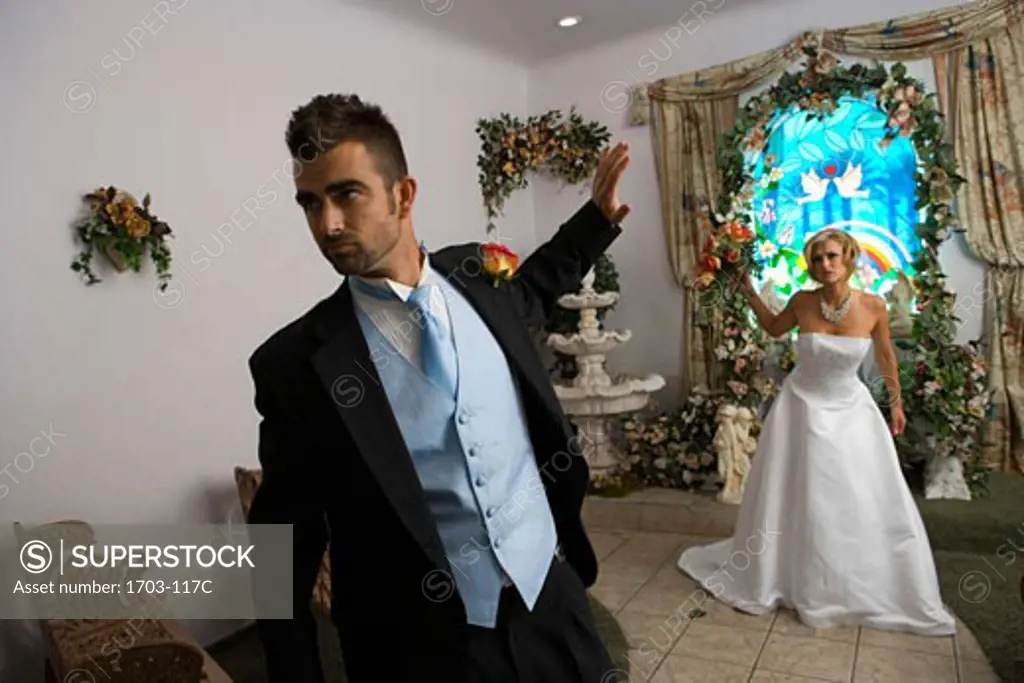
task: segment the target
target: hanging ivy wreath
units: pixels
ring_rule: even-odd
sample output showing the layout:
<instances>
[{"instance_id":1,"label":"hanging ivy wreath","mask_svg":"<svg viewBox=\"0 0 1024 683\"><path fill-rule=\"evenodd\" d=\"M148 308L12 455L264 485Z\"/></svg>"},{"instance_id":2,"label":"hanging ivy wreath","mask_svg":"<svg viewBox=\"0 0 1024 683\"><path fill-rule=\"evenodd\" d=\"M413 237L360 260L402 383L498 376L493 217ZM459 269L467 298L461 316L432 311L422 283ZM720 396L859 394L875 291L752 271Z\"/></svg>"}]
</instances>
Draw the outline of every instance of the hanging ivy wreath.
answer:
<instances>
[{"instance_id":1,"label":"hanging ivy wreath","mask_svg":"<svg viewBox=\"0 0 1024 683\"><path fill-rule=\"evenodd\" d=\"M739 114L734 130L723 137L718 153L724 188L715 210L707 210L710 231L693 284L704 305L721 311L731 323L724 326L726 339L734 337L741 322L750 325L750 313L736 283L742 268L757 276L760 271L755 245L762 239L753 210L754 193L770 189L780 176L770 155L764 154L776 112L803 111L809 118L825 119L836 110L842 97L870 100L886 115L885 133L879 144L885 148L898 136L911 138L920 163L915 176L917 209L924 209L924 218L915 228L922 243L914 262L917 307L911 340L896 343L911 355L900 363L902 399L908 416L924 418L931 430L924 443L912 444L905 433L896 440L904 454L915 451L960 458L970 487L984 491L987 470L978 465L985 417L991 406L983 358L974 345L960 346L953 344L959 320L954 314L955 295L945 289L945 278L938 260L938 248L958 227L951 204L964 179L958 174L954 151L945 140L945 125L932 95L927 95L923 83L909 75L904 64L843 67L834 55L819 51L814 40L807 40L801 48L807 59L803 72L784 74L772 88L749 101ZM739 399L750 393L751 381L738 359L745 353L743 345L724 344L716 350L730 391ZM751 171L758 162L762 164L761 179L755 181ZM791 368L792 356L787 349L784 359Z\"/></svg>"},{"instance_id":2,"label":"hanging ivy wreath","mask_svg":"<svg viewBox=\"0 0 1024 683\"><path fill-rule=\"evenodd\" d=\"M489 232L495 229L495 219L500 216L506 201L514 191L528 187L528 173L541 172L570 184L577 184L589 178L595 171L602 151L612 137L606 127L596 122L586 122L573 106L566 120L560 110L551 110L543 114L531 116L524 121L505 113L495 118L478 120L476 131L483 143L478 157L479 181L487 214Z\"/></svg>"}]
</instances>

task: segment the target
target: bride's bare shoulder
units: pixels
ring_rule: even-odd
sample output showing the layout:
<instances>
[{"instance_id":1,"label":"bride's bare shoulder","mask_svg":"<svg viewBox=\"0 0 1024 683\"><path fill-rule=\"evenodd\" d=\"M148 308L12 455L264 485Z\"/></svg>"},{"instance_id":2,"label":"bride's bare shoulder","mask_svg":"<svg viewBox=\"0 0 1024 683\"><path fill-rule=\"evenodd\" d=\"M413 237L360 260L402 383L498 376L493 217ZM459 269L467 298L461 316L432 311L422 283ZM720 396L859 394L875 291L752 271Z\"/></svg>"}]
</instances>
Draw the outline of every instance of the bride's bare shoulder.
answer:
<instances>
[{"instance_id":1,"label":"bride's bare shoulder","mask_svg":"<svg viewBox=\"0 0 1024 683\"><path fill-rule=\"evenodd\" d=\"M791 300L795 308L804 312L809 312L817 309L819 305L820 288L807 288L798 290L792 295Z\"/></svg>"},{"instance_id":2,"label":"bride's bare shoulder","mask_svg":"<svg viewBox=\"0 0 1024 683\"><path fill-rule=\"evenodd\" d=\"M872 313L876 315L881 315L887 311L887 307L885 299L879 295L874 293L859 290L855 290L857 298L862 306L863 306Z\"/></svg>"},{"instance_id":3,"label":"bride's bare shoulder","mask_svg":"<svg viewBox=\"0 0 1024 683\"><path fill-rule=\"evenodd\" d=\"M808 289L802 289L797 291L789 298L793 305L804 305L813 298L815 293L818 290Z\"/></svg>"}]
</instances>

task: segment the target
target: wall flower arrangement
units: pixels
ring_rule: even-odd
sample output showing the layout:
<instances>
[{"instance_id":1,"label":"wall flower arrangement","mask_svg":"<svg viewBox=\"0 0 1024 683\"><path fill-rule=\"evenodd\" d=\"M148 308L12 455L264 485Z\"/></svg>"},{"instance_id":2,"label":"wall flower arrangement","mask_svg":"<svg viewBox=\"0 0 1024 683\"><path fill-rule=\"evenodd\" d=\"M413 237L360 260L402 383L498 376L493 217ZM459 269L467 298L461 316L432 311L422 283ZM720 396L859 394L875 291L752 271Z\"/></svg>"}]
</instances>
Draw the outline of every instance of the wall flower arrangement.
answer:
<instances>
[{"instance_id":1,"label":"wall flower arrangement","mask_svg":"<svg viewBox=\"0 0 1024 683\"><path fill-rule=\"evenodd\" d=\"M725 402L733 402L730 396L697 390L689 396L683 406L675 410L663 411L652 404L647 410L621 417L614 437L621 442L625 462L613 474L623 481L632 483L634 489L642 486L691 490L721 483L717 471L717 459L714 447L714 437L717 429L716 418L719 409Z\"/></svg>"},{"instance_id":2,"label":"wall flower arrangement","mask_svg":"<svg viewBox=\"0 0 1024 683\"><path fill-rule=\"evenodd\" d=\"M481 150L478 156L479 181L487 214L489 232L495 228L494 220L501 214L505 202L515 190L527 188L529 172L542 172L571 184L577 184L590 177L596 168L602 150L612 137L606 127L596 122L587 122L572 108L567 118L557 109L522 120L506 113L491 119L480 119L475 130L481 140Z\"/></svg>"},{"instance_id":3,"label":"wall flower arrangement","mask_svg":"<svg viewBox=\"0 0 1024 683\"><path fill-rule=\"evenodd\" d=\"M97 250L104 254L119 271L129 270L139 273L147 250L155 266L161 291L165 289L170 279L171 255L166 240L174 235L167 223L158 219L150 210L151 197L147 192L140 206L132 194L112 186L100 188L83 196L89 213L73 226L84 247L71 265L72 270L82 275L88 286L101 282L92 269L92 257Z\"/></svg>"},{"instance_id":4,"label":"wall flower arrangement","mask_svg":"<svg viewBox=\"0 0 1024 683\"><path fill-rule=\"evenodd\" d=\"M992 391L989 387L988 373L983 354L977 342L960 345L950 343L931 347L916 339L904 345L908 357L900 363L901 394L908 416L925 416L929 427L924 444L916 443L905 434L897 438L897 444L905 460L922 451L941 458L955 457L963 463L965 480L974 494L986 495L989 470L980 462L979 453L988 445L985 430L992 413Z\"/></svg>"}]
</instances>

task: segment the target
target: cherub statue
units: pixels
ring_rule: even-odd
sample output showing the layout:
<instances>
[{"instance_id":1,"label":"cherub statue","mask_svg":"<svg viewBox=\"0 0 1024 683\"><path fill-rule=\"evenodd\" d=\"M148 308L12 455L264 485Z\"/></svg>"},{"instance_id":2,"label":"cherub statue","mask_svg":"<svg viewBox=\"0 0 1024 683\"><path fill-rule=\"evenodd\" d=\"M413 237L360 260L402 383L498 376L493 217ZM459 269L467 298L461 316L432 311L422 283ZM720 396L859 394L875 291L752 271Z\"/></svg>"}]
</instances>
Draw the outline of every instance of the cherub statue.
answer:
<instances>
[{"instance_id":1,"label":"cherub statue","mask_svg":"<svg viewBox=\"0 0 1024 683\"><path fill-rule=\"evenodd\" d=\"M724 485L717 498L721 502L731 504L741 504L745 489L746 481L750 471L751 459L756 449L756 441L750 434L754 419L753 413L747 408L724 404L719 410L716 419L719 426L714 439L714 444L718 460L718 472Z\"/></svg>"},{"instance_id":2,"label":"cherub statue","mask_svg":"<svg viewBox=\"0 0 1024 683\"><path fill-rule=\"evenodd\" d=\"M738 412L737 417L738 426L737 431L740 437L740 451L738 471L741 475L739 498L742 499L749 474L752 460L757 450L757 439L750 434L755 425L755 415L749 408L741 407Z\"/></svg>"},{"instance_id":3,"label":"cherub statue","mask_svg":"<svg viewBox=\"0 0 1024 683\"><path fill-rule=\"evenodd\" d=\"M735 448L734 421L737 411L735 406L728 404L724 404L719 409L716 415L716 422L718 426L712 443L716 451L718 473L723 483L727 482L733 466L733 452ZM724 488L719 494L720 501Z\"/></svg>"}]
</instances>

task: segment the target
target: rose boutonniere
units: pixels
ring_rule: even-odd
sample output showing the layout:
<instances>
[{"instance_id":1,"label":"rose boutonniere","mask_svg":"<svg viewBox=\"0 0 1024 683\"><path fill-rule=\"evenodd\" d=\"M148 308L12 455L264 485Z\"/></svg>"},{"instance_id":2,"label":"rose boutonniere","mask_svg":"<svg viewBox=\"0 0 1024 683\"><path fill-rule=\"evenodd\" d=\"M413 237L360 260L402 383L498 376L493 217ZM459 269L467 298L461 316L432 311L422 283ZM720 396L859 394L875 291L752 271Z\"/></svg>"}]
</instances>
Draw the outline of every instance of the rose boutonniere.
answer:
<instances>
[{"instance_id":1,"label":"rose boutonniere","mask_svg":"<svg viewBox=\"0 0 1024 683\"><path fill-rule=\"evenodd\" d=\"M491 278L496 288L502 281L507 281L513 277L519 265L519 256L503 245L495 243L489 243L482 245L483 269Z\"/></svg>"}]
</instances>

